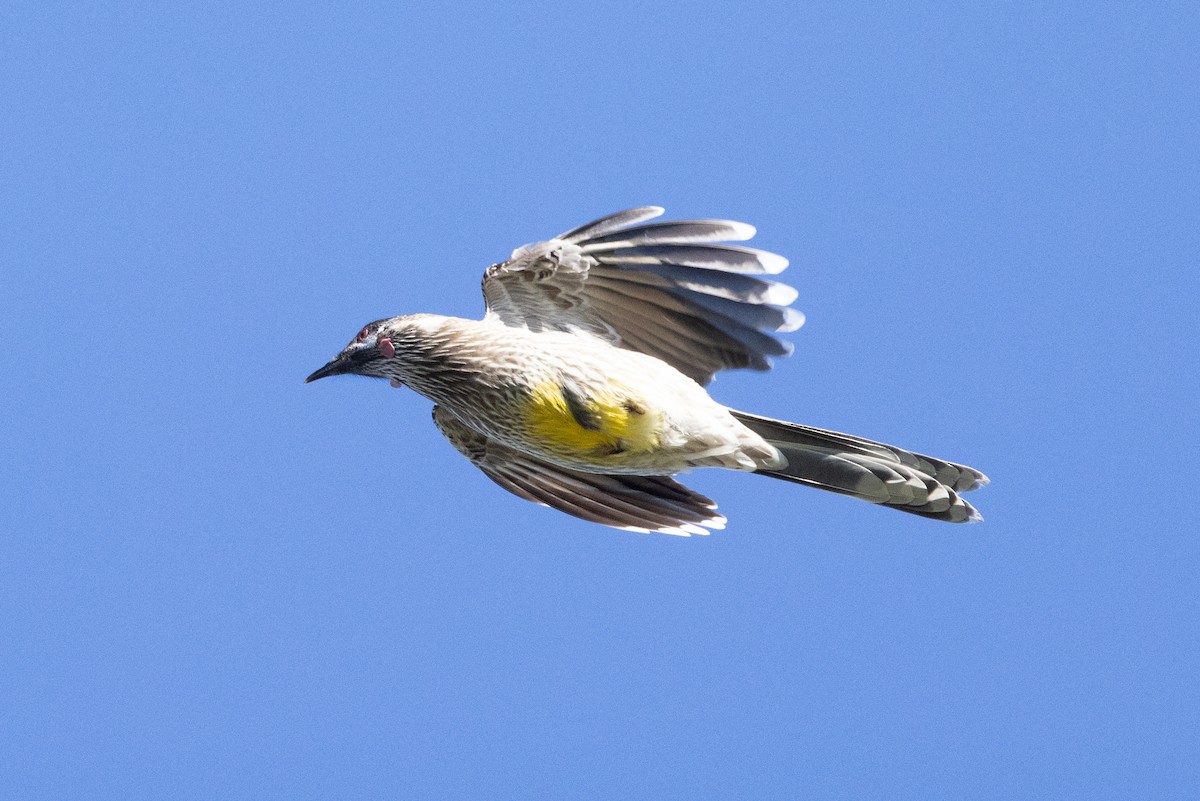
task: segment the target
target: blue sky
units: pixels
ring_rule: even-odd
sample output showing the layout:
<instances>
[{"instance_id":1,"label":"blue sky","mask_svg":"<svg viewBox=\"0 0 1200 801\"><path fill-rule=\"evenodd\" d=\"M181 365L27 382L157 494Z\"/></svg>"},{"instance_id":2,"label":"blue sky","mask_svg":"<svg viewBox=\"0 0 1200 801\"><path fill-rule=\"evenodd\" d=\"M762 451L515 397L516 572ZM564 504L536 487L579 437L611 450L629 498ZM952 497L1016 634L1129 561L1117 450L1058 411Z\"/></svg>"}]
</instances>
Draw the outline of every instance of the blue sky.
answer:
<instances>
[{"instance_id":1,"label":"blue sky","mask_svg":"<svg viewBox=\"0 0 1200 801\"><path fill-rule=\"evenodd\" d=\"M672 6L639 4L276 6L252 3L69 5L12 3L0 13L0 283L2 490L0 517L0 783L19 798L1181 798L1200 789L1195 474L1198 256L1197 14L1191 4L803 5ZM807 325L790 337L797 351L769 374L723 374L712 389L728 405L893 442L984 469L994 484L973 496L988 522L952 527L751 476L702 472L688 478L731 518L728 531L693 540L615 532L552 513L501 492L439 438L422 397L362 379L301 383L369 320L415 310L478 316L480 271L515 247L623 207L660 203L673 217L724 216L758 225L757 245L788 255Z\"/></svg>"}]
</instances>

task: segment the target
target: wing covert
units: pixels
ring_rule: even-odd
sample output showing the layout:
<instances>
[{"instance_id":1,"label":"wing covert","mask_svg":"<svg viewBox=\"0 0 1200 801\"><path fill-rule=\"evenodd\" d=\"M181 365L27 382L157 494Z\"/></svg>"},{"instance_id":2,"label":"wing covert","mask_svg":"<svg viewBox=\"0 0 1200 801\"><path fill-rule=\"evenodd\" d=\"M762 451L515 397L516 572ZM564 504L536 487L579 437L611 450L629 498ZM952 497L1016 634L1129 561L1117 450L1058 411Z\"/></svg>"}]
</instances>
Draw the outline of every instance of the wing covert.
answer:
<instances>
[{"instance_id":1,"label":"wing covert","mask_svg":"<svg viewBox=\"0 0 1200 801\"><path fill-rule=\"evenodd\" d=\"M792 349L772 335L799 328L804 316L788 306L796 297L795 289L767 278L785 269L788 261L777 254L726 243L750 240L756 229L744 223L719 220L646 222L664 213L661 207L643 207L615 213L547 240L519 247L508 260L487 269L483 283L488 318L536 331L581 332L662 359L699 382L706 385L716 371L733 368L770 369L769 357L787 355Z\"/></svg>"}]
</instances>

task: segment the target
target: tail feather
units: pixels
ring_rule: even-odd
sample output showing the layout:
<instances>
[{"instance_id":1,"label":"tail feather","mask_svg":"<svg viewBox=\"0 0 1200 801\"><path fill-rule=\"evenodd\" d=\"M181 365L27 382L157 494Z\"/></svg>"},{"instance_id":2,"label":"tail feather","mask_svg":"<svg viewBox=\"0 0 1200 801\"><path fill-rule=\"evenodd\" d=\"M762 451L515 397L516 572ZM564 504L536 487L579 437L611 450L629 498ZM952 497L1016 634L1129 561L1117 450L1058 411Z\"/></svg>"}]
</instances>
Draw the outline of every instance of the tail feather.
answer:
<instances>
[{"instance_id":1,"label":"tail feather","mask_svg":"<svg viewBox=\"0 0 1200 801\"><path fill-rule=\"evenodd\" d=\"M952 522L972 522L982 520L981 515L958 494L987 485L987 477L973 468L922 455L881 443L840 433L734 411L736 418L779 450L788 461L783 468L757 470L760 474L847 495L930 518Z\"/></svg>"}]
</instances>

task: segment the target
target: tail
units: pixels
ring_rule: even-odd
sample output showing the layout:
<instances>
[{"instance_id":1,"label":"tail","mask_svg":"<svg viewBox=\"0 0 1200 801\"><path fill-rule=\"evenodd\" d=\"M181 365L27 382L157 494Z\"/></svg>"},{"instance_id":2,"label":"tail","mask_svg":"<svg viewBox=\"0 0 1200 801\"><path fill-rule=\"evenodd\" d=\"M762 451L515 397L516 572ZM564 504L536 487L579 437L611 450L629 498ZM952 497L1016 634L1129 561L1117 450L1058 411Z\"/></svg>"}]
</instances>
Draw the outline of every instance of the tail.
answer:
<instances>
[{"instance_id":1,"label":"tail","mask_svg":"<svg viewBox=\"0 0 1200 801\"><path fill-rule=\"evenodd\" d=\"M759 469L760 474L847 495L933 519L951 522L977 522L983 517L957 494L985 486L989 479L977 470L853 436L734 411L736 418L779 450L787 460L787 465L777 469Z\"/></svg>"}]
</instances>

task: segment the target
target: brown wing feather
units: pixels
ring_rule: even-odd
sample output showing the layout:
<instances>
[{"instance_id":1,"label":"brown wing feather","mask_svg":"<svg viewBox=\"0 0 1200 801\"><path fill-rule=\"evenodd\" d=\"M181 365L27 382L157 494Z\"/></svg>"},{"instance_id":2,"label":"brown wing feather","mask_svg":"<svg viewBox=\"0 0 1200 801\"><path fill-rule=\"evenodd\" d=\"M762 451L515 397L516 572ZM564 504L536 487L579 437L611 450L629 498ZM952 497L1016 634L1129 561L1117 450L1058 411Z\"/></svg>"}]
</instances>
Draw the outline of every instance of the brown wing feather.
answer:
<instances>
[{"instance_id":1,"label":"brown wing feather","mask_svg":"<svg viewBox=\"0 0 1200 801\"><path fill-rule=\"evenodd\" d=\"M482 283L489 316L514 327L585 333L661 359L703 384L719 370L737 368L769 369L768 357L786 355L790 349L772 335L799 327L804 317L786 306L796 297L791 287L759 277L779 272L788 264L781 256L749 248L713 243L750 239L755 229L742 223L719 220L644 222L663 213L657 206L623 211L564 233L558 237L518 248L509 260L488 269Z\"/></svg>"},{"instance_id":2,"label":"brown wing feather","mask_svg":"<svg viewBox=\"0 0 1200 801\"><path fill-rule=\"evenodd\" d=\"M664 476L607 475L571 470L553 465L505 446L473 430L441 407L434 407L434 422L451 443L498 485L518 496L588 521L626 530L684 535L709 533L708 529L724 528L725 518L715 512L715 502Z\"/></svg>"}]
</instances>

